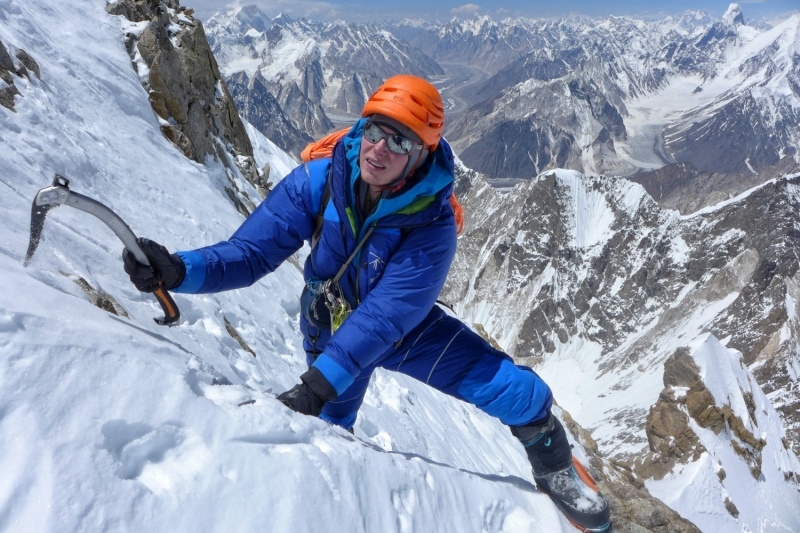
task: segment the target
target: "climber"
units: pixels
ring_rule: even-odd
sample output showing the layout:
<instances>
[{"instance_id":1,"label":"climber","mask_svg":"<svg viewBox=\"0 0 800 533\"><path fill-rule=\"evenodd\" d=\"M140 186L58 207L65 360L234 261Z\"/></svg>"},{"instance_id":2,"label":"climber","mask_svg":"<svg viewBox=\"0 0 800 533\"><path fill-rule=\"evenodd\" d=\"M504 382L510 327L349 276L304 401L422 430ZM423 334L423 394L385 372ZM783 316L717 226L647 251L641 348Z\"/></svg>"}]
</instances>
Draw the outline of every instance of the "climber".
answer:
<instances>
[{"instance_id":1,"label":"climber","mask_svg":"<svg viewBox=\"0 0 800 533\"><path fill-rule=\"evenodd\" d=\"M609 506L582 465L573 456L563 425L551 412L552 394L546 383L531 369L516 365L510 356L498 350L436 303L455 253L461 206L453 199L454 155L443 137L444 111L441 95L433 85L416 76L400 75L387 79L370 97L353 127L305 150L306 160L283 179L228 240L207 247L174 253L147 238L139 241L151 265L140 264L128 250L123 253L126 271L138 289L146 292L161 288L182 293L211 293L248 286L275 269L308 241L312 247L304 268L306 284L301 296L301 327L309 367L296 386L277 396L287 407L302 414L316 416L352 431L373 371L378 367L406 374L438 390L473 405L506 424L524 446L538 487L548 494L570 521L586 531L607 531L610 526Z\"/></svg>"}]
</instances>

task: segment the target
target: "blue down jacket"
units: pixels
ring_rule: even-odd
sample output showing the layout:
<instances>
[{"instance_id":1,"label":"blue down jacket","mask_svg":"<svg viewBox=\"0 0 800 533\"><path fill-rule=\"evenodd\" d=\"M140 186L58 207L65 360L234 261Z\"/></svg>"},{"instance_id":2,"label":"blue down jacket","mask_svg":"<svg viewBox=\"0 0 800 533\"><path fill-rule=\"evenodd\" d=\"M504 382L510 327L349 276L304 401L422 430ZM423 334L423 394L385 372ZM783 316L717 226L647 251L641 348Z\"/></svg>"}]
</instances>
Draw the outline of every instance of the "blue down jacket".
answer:
<instances>
[{"instance_id":1,"label":"blue down jacket","mask_svg":"<svg viewBox=\"0 0 800 533\"><path fill-rule=\"evenodd\" d=\"M335 147L331 158L319 159L297 167L281 181L229 240L207 247L179 253L187 267L187 276L175 292L194 293L211 293L248 286L275 269L312 237L326 182L330 178L330 199L325 209L321 235L304 266L306 280L325 280L333 278L352 253L369 227L374 225L374 230L348 267L340 282L344 295L354 310L344 323L325 343L323 353L313 362L341 395L360 372L417 326L431 310L443 286L456 249L455 219L449 201L453 186L454 158L449 146L443 139L435 152L400 191L388 198L381 199L375 211L365 220L360 220L353 187L360 176L358 161L364 119L358 121Z\"/></svg>"}]
</instances>

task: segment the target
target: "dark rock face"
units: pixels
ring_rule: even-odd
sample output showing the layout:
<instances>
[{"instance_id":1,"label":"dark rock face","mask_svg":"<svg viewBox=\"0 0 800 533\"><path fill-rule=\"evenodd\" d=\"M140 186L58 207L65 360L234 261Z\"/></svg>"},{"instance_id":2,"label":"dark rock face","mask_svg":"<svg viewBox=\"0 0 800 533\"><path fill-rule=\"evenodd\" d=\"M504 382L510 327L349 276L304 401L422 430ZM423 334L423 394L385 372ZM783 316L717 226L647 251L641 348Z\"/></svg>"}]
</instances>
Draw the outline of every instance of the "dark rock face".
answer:
<instances>
[{"instance_id":1,"label":"dark rock face","mask_svg":"<svg viewBox=\"0 0 800 533\"><path fill-rule=\"evenodd\" d=\"M14 71L14 65L8 52L4 44L0 40L0 66L5 72Z\"/></svg>"},{"instance_id":2,"label":"dark rock face","mask_svg":"<svg viewBox=\"0 0 800 533\"><path fill-rule=\"evenodd\" d=\"M1 40L0 43L0 78L4 83L0 88L0 105L14 112L14 96L19 93L14 84L14 79L12 75L15 71L14 64Z\"/></svg>"},{"instance_id":3,"label":"dark rock face","mask_svg":"<svg viewBox=\"0 0 800 533\"><path fill-rule=\"evenodd\" d=\"M24 50L20 49L16 51L16 56L19 61L26 71L30 71L35 75L37 79L41 79L40 69L38 64L35 59ZM19 75L22 75L21 71Z\"/></svg>"},{"instance_id":4,"label":"dark rock face","mask_svg":"<svg viewBox=\"0 0 800 533\"><path fill-rule=\"evenodd\" d=\"M476 165L489 175L500 175L513 178L526 178L546 168L560 168L566 166L576 140L567 132L553 128L548 125L532 117L524 120L501 122L474 143L463 150L461 154L462 161L468 166Z\"/></svg>"},{"instance_id":5,"label":"dark rock face","mask_svg":"<svg viewBox=\"0 0 800 533\"><path fill-rule=\"evenodd\" d=\"M251 79L243 72L238 72L229 77L228 82L232 95L243 117L278 146L290 147L295 151L299 151L313 140L312 136L300 129L283 113L281 105L272 93L259 72Z\"/></svg>"},{"instance_id":6,"label":"dark rock face","mask_svg":"<svg viewBox=\"0 0 800 533\"><path fill-rule=\"evenodd\" d=\"M786 100L775 103L760 102L750 94L743 94L715 111L708 119L695 121L688 126L684 123L666 127L664 137L670 139L665 146L676 160L689 163L701 171L744 175L748 174L754 178L750 183L757 184L755 177L756 169L763 170L776 165L782 157L794 155L794 149L787 153L784 147L791 147L800 119L800 111ZM762 107L776 105L775 111L767 111Z\"/></svg>"},{"instance_id":7,"label":"dark rock face","mask_svg":"<svg viewBox=\"0 0 800 533\"><path fill-rule=\"evenodd\" d=\"M226 176L231 185L225 189L243 215L251 212L255 203L235 185L234 168L255 187L259 182L258 170L253 159L251 143L208 44L202 23L191 16L192 12L180 6L177 0L154 1L150 0L122 0L107 6L108 13L124 16L134 22L150 22L141 34L127 33L126 46L135 68L146 67L146 76L142 81L148 92L153 109L162 121L162 133L189 158L202 164L208 156L220 161L232 171Z\"/></svg>"},{"instance_id":8,"label":"dark rock face","mask_svg":"<svg viewBox=\"0 0 800 533\"><path fill-rule=\"evenodd\" d=\"M21 94L15 83L15 78L26 77L33 82L32 73L36 80L41 79L41 74L39 66L35 59L23 49L16 49L15 56L17 60L16 65L5 45L0 40L0 83L0 105L12 111L15 111L15 102L14 97Z\"/></svg>"},{"instance_id":9,"label":"dark rock face","mask_svg":"<svg viewBox=\"0 0 800 533\"><path fill-rule=\"evenodd\" d=\"M691 214L705 207L712 206L730 199L747 190L776 176L788 175L800 171L800 167L791 155L786 155L775 164L765 169L757 176L748 170L745 174L701 171L688 163L673 163L656 170L639 172L626 178L630 181L641 184L649 194L664 208L677 210L684 214Z\"/></svg>"}]
</instances>

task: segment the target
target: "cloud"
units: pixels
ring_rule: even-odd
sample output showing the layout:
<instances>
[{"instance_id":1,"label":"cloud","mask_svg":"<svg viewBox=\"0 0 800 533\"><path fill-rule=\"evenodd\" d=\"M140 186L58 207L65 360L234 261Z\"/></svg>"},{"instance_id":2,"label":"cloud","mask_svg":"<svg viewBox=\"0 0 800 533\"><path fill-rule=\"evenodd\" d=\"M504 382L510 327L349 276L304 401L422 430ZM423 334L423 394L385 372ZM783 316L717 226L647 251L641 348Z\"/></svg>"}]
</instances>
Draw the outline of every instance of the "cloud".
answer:
<instances>
[{"instance_id":1,"label":"cloud","mask_svg":"<svg viewBox=\"0 0 800 533\"><path fill-rule=\"evenodd\" d=\"M267 17L271 18L283 13L293 18L307 17L313 19L329 19L341 16L343 12L341 3L334 0L186 0L181 2L182 5L190 5L195 8L196 14L201 20L205 20L216 12L227 12L233 9L245 6L254 5L262 11Z\"/></svg>"},{"instance_id":2,"label":"cloud","mask_svg":"<svg viewBox=\"0 0 800 533\"><path fill-rule=\"evenodd\" d=\"M474 15L481 9L479 5L473 4L467 4L451 9L451 14L455 16L464 16L466 17Z\"/></svg>"}]
</instances>

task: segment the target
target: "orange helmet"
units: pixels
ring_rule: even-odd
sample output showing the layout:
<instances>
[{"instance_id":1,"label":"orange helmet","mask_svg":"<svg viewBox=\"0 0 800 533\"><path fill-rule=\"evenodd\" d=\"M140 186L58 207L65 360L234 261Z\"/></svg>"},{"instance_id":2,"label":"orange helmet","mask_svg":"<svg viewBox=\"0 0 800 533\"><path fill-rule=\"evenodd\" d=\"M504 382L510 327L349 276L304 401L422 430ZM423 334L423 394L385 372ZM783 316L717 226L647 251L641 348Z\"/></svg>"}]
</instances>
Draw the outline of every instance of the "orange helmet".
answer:
<instances>
[{"instance_id":1,"label":"orange helmet","mask_svg":"<svg viewBox=\"0 0 800 533\"><path fill-rule=\"evenodd\" d=\"M440 94L434 86L422 78L411 75L396 75L388 79L374 92L365 105L362 111L362 117L367 117L374 114L381 114L392 118L405 125L417 135L427 147L431 151L435 150L439 143L444 125L444 113L443 102Z\"/></svg>"}]
</instances>

